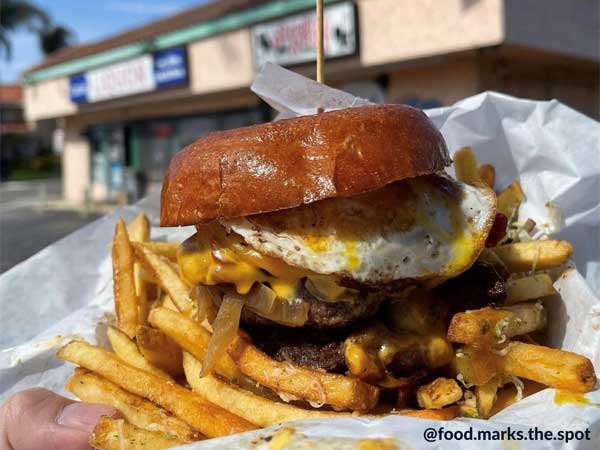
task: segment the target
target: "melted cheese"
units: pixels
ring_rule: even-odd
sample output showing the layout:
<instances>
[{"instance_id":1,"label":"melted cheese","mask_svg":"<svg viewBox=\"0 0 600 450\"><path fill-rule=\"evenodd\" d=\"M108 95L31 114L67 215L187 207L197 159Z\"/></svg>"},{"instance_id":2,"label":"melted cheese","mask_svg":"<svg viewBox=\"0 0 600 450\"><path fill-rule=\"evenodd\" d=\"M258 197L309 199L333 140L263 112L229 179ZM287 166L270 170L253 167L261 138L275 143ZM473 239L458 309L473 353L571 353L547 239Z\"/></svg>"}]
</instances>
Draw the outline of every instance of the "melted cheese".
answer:
<instances>
[{"instance_id":1,"label":"melted cheese","mask_svg":"<svg viewBox=\"0 0 600 450\"><path fill-rule=\"evenodd\" d=\"M379 368L379 375L383 376L386 367L392 363L396 355L415 350L419 352L427 368L435 369L449 364L453 357L453 350L451 345L444 337L425 331L425 335L409 332L395 333L380 323L375 323L348 338L345 343L345 356L348 366L355 375L368 374L375 378L372 374L377 372L375 368Z\"/></svg>"},{"instance_id":2,"label":"melted cheese","mask_svg":"<svg viewBox=\"0 0 600 450\"><path fill-rule=\"evenodd\" d=\"M319 275L312 272L291 266L279 259L261 254L246 244L240 236L232 232L228 233L219 223L197 227L197 233L185 241L179 248L177 257L185 281L190 285L200 284L204 285L233 284L239 294L247 294L256 282L267 283L280 298L293 299L299 282L304 278L310 279L312 283L318 286L319 293L326 299L335 301L346 291L335 282L335 277Z\"/></svg>"},{"instance_id":3,"label":"melted cheese","mask_svg":"<svg viewBox=\"0 0 600 450\"><path fill-rule=\"evenodd\" d=\"M569 391L557 390L554 399L555 404L559 405L572 404L578 407L589 405L600 407L600 403L593 403L586 397L583 394Z\"/></svg>"}]
</instances>

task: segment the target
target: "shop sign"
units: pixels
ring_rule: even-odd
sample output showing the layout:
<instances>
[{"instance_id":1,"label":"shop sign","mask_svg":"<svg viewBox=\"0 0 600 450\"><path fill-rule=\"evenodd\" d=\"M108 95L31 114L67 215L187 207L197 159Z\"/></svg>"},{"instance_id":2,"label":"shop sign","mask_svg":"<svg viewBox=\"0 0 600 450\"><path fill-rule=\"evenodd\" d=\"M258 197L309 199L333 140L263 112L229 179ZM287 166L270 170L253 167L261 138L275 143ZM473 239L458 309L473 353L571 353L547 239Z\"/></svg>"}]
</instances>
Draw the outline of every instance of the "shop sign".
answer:
<instances>
[{"instance_id":1,"label":"shop sign","mask_svg":"<svg viewBox=\"0 0 600 450\"><path fill-rule=\"evenodd\" d=\"M255 65L260 66L266 62L270 62L282 65L291 65L315 60L316 54L315 46L316 38L316 13L312 10L275 21L256 25L251 29ZM357 46L356 14L354 4L348 1L328 6L324 9L324 42L325 56L329 58L352 55L356 52Z\"/></svg>"},{"instance_id":2,"label":"shop sign","mask_svg":"<svg viewBox=\"0 0 600 450\"><path fill-rule=\"evenodd\" d=\"M82 74L78 74L70 77L69 82L70 97L73 102L81 104L90 103L152 91L163 88L187 83L187 65L185 48L181 47L142 56L115 64L88 71Z\"/></svg>"}]
</instances>

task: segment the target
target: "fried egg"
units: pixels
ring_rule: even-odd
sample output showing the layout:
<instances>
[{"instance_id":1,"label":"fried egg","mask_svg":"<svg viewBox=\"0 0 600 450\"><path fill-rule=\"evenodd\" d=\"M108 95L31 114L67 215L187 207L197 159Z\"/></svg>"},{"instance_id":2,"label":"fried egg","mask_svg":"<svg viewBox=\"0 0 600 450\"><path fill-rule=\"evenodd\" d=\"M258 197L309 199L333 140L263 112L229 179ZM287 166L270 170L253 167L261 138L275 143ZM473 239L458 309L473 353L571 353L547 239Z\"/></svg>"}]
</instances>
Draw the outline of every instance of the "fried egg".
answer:
<instances>
[{"instance_id":1,"label":"fried egg","mask_svg":"<svg viewBox=\"0 0 600 450\"><path fill-rule=\"evenodd\" d=\"M440 174L423 176L392 183L378 190L354 196L327 199L290 209L222 221L222 225L233 230L258 252L282 259L288 264L322 274L330 274L368 284L380 284L402 279L426 280L451 278L469 268L481 251L494 220L496 211L496 196L488 187L465 185Z\"/></svg>"}]
</instances>

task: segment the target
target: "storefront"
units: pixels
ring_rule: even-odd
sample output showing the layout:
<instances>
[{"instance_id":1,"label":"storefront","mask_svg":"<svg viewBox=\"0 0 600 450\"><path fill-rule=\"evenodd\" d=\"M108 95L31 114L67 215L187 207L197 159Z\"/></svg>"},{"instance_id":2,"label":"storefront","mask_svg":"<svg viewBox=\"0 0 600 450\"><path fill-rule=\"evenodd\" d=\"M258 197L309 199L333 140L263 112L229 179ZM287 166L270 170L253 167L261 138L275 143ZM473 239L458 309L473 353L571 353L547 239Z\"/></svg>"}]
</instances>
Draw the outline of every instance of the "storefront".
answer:
<instances>
[{"instance_id":1,"label":"storefront","mask_svg":"<svg viewBox=\"0 0 600 450\"><path fill-rule=\"evenodd\" d=\"M24 74L26 119L34 124L53 119L64 131L63 162L63 195L72 202L133 199L144 184L159 183L173 154L210 131L222 130L270 120L271 112L248 88L263 63L273 62L312 77L314 73L315 12L313 0L222 0L209 3L96 43L68 49L53 56ZM584 3L576 16L564 14L568 7L558 0L551 0L545 15L534 1L515 8L512 0L483 0L479 2L439 2L416 0L326 0L324 28L326 83L377 102L400 102L423 108L442 106L488 89L531 98L556 98L593 117L598 117L598 45L592 33L579 32L590 27L592 2Z\"/></svg>"},{"instance_id":2,"label":"storefront","mask_svg":"<svg viewBox=\"0 0 600 450\"><path fill-rule=\"evenodd\" d=\"M86 133L91 147L91 176L92 194L94 199L119 200L123 194L129 195L129 200L138 198L145 193L148 183L160 183L171 158L175 153L193 142L206 133L240 127L262 122L269 119L267 109L255 107L236 111L230 111L204 115L175 117L125 122L90 125Z\"/></svg>"}]
</instances>

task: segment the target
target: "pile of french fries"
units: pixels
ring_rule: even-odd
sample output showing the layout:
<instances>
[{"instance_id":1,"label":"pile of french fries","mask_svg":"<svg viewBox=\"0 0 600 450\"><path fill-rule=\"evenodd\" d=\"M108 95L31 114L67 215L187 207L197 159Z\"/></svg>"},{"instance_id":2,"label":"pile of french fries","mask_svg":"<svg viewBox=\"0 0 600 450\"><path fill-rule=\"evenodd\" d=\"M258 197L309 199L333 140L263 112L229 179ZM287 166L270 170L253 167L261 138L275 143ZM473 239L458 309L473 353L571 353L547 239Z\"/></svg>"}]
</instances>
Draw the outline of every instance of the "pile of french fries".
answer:
<instances>
[{"instance_id":1,"label":"pile of french fries","mask_svg":"<svg viewBox=\"0 0 600 450\"><path fill-rule=\"evenodd\" d=\"M78 366L66 385L68 390L85 402L107 404L120 411L122 418L102 418L94 430L90 444L97 449L163 449L202 439L223 436L302 418L329 418L360 414L381 414L380 386L368 380L377 369L360 347L347 342L346 357L350 372L346 375L329 373L275 360L259 350L242 330L238 330L225 353L216 355L209 371L204 370L216 312L209 287L187 285L182 278L176 260L178 243L151 241L149 219L142 213L127 227L122 218L117 222L112 247L114 294L116 322L108 328L107 336L113 351L81 341L72 341L60 350L57 356ZM516 399L509 386L512 382L525 396L545 386L585 393L594 387L596 379L591 362L581 355L537 345L530 334L546 326L546 312L539 299L556 295L548 270L563 265L573 252L568 242L549 240L519 240L514 235L511 241L486 250L485 258L493 261L511 275L507 282L507 301L500 306L456 313L436 336L426 342L432 355L444 364L444 376L414 388L412 393L421 409L386 409L385 413L446 420L459 416L487 418ZM467 148L457 152L455 160L457 179L469 183L494 185L495 171L492 165L479 166L471 150ZM512 222L516 221L519 205L524 197L517 181L498 195L499 210Z\"/></svg>"}]
</instances>

